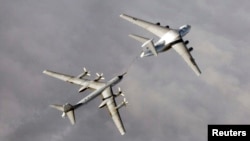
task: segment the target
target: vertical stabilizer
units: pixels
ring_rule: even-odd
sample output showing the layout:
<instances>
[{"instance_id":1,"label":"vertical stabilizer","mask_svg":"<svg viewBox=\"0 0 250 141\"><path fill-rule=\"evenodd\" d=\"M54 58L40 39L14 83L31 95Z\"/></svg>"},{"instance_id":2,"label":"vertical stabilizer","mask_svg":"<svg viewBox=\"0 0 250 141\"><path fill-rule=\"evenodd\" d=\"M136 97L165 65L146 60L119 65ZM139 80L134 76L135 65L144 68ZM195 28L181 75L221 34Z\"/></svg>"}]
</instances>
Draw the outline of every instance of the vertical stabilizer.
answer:
<instances>
[{"instance_id":1,"label":"vertical stabilizer","mask_svg":"<svg viewBox=\"0 0 250 141\"><path fill-rule=\"evenodd\" d=\"M76 124L75 123L75 119L74 108L71 104L66 103L68 104L62 105L54 104L49 106L63 112L62 116L64 119L66 115L69 119L72 125Z\"/></svg>"},{"instance_id":2,"label":"vertical stabilizer","mask_svg":"<svg viewBox=\"0 0 250 141\"><path fill-rule=\"evenodd\" d=\"M70 121L73 126L75 123L75 117L74 110L72 110L66 113L68 118L69 118Z\"/></svg>"},{"instance_id":3,"label":"vertical stabilizer","mask_svg":"<svg viewBox=\"0 0 250 141\"><path fill-rule=\"evenodd\" d=\"M158 54L155 48L153 41L153 39L149 39L138 35L132 34L130 34L129 37L130 37L144 44L142 44L143 51L145 51L150 50L154 56L157 56Z\"/></svg>"}]
</instances>

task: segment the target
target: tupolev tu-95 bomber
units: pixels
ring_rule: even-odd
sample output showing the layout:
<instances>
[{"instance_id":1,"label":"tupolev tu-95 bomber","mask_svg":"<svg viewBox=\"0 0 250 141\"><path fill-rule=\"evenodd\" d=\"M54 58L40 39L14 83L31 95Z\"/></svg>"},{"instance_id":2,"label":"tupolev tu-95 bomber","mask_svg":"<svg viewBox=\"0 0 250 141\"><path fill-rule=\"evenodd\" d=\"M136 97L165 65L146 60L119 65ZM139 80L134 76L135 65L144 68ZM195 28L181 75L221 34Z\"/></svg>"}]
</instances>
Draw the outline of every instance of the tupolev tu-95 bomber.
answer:
<instances>
[{"instance_id":1,"label":"tupolev tu-95 bomber","mask_svg":"<svg viewBox=\"0 0 250 141\"><path fill-rule=\"evenodd\" d=\"M201 72L190 52L194 49L192 47L188 48L187 45L189 42L188 40L184 41L183 38L186 34L190 31L191 27L190 25L184 25L182 26L178 29L173 29L168 26L161 26L159 22L157 23L151 23L135 17L130 16L125 14L121 14L120 17L147 30L160 38L155 44L153 41L153 39L151 39L136 35L132 34L128 35L132 38L142 43L142 47L143 51L140 56L141 58L149 56L157 56L159 52L160 53L164 52L171 48L173 48L178 54L182 56L185 61L199 77L200 73L201 75Z\"/></svg>"},{"instance_id":2,"label":"tupolev tu-95 bomber","mask_svg":"<svg viewBox=\"0 0 250 141\"><path fill-rule=\"evenodd\" d=\"M95 98L100 95L102 96L102 101L100 105L99 104L99 108L102 108L106 106L116 126L121 134L122 135L126 134L125 133L125 129L123 124L119 113L119 109L124 106L128 103L124 97L123 102L119 103L121 104L116 105L116 100L115 98L119 96L124 96L124 95L119 87L118 89L118 93L113 93L112 87L121 81L126 73L123 74L115 77L110 80L106 82L100 82L100 80L104 79L103 74L99 74L97 73L96 72L97 76L94 80L91 80L84 78L86 76L91 74L84 68L82 73L76 77L47 70L44 70L43 73L61 80L74 84L81 86L78 93L82 92L87 89L93 90L93 91L74 105L67 103L63 105L60 105L56 104L50 105L51 107L63 112L62 116L63 118L68 117L70 121L74 126L75 122L75 117L74 110L87 103Z\"/></svg>"}]
</instances>

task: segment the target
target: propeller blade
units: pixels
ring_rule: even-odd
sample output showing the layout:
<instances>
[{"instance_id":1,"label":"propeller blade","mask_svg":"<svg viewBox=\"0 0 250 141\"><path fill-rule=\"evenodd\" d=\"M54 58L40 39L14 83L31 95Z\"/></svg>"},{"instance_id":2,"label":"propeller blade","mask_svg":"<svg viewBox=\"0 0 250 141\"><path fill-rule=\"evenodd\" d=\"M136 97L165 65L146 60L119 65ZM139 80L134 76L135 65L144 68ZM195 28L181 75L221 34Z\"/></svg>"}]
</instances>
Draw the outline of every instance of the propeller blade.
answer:
<instances>
[{"instance_id":1,"label":"propeller blade","mask_svg":"<svg viewBox=\"0 0 250 141\"><path fill-rule=\"evenodd\" d=\"M90 76L90 71L88 71L84 66L83 70L85 74L85 75Z\"/></svg>"},{"instance_id":2,"label":"propeller blade","mask_svg":"<svg viewBox=\"0 0 250 141\"><path fill-rule=\"evenodd\" d=\"M99 74L100 73L96 73L97 77L95 80L96 81L101 80L99 79L103 80L106 78L103 77L103 73Z\"/></svg>"},{"instance_id":3,"label":"propeller blade","mask_svg":"<svg viewBox=\"0 0 250 141\"><path fill-rule=\"evenodd\" d=\"M87 75L88 76L90 76L90 72L84 67L82 68L83 70L83 72L76 77L79 78L81 79Z\"/></svg>"},{"instance_id":4,"label":"propeller blade","mask_svg":"<svg viewBox=\"0 0 250 141\"><path fill-rule=\"evenodd\" d=\"M126 104L128 104L128 102L126 98L124 97L123 101L126 107Z\"/></svg>"}]
</instances>

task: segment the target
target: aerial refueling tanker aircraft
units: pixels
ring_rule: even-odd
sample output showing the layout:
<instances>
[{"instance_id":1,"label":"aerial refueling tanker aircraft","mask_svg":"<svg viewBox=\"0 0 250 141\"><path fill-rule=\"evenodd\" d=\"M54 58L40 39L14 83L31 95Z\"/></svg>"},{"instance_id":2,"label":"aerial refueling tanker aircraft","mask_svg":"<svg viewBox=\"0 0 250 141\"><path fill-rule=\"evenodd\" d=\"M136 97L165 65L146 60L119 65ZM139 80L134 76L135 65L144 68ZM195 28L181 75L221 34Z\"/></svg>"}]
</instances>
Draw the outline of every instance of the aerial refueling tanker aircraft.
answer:
<instances>
[{"instance_id":1,"label":"aerial refueling tanker aircraft","mask_svg":"<svg viewBox=\"0 0 250 141\"><path fill-rule=\"evenodd\" d=\"M184 41L183 38L186 34L190 31L191 27L190 25L184 25L182 26L178 29L173 29L168 26L161 26L159 22L157 23L151 23L135 17L130 16L125 14L121 14L120 17L147 30L160 38L157 42L154 43L152 39L147 38L133 34L128 35L134 39L142 43L142 47L143 51L140 56L141 58L149 56L157 56L159 52L160 53L164 52L172 48L180 55L182 56L182 57L185 61L198 76L202 73L201 72L190 52L194 49L192 47L188 48L187 45L189 42L188 40Z\"/></svg>"},{"instance_id":2,"label":"aerial refueling tanker aircraft","mask_svg":"<svg viewBox=\"0 0 250 141\"><path fill-rule=\"evenodd\" d=\"M126 99L124 97L123 102L122 102L118 105L117 106L115 98L119 96L124 96L124 95L119 87L117 95L113 93L112 87L121 81L126 73L117 76L106 82L100 82L100 80L104 79L103 74L100 74L96 73L97 77L93 80L85 79L84 77L90 75L89 71L88 71L84 68L82 73L76 77L60 73L47 70L44 70L43 73L58 79L74 84L81 86L79 90L78 91L79 93L85 91L86 89L90 89L94 91L93 92L89 94L74 105L67 103L63 105L60 105L56 104L50 105L51 107L63 112L62 116L63 118L68 117L70 121L74 126L75 122L75 117L74 110L87 103L95 98L100 95L102 95L102 101L100 105L99 104L99 108L102 108L106 106L116 126L121 134L122 135L124 135L126 131L125 130L124 126L119 113L119 109L124 106L128 103Z\"/></svg>"}]
</instances>

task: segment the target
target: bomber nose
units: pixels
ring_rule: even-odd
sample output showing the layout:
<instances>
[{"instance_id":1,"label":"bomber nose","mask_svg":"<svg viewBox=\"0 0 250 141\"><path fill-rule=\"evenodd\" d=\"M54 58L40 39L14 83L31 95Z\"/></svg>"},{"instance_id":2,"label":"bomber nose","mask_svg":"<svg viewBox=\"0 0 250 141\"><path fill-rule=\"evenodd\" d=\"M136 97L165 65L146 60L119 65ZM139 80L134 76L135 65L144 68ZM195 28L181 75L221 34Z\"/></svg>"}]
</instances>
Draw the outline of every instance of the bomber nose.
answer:
<instances>
[{"instance_id":1,"label":"bomber nose","mask_svg":"<svg viewBox=\"0 0 250 141\"><path fill-rule=\"evenodd\" d=\"M124 77L121 75L117 77L120 79L122 79Z\"/></svg>"},{"instance_id":2,"label":"bomber nose","mask_svg":"<svg viewBox=\"0 0 250 141\"><path fill-rule=\"evenodd\" d=\"M123 75L119 75L118 78L121 79L122 79L125 74L121 74Z\"/></svg>"},{"instance_id":3,"label":"bomber nose","mask_svg":"<svg viewBox=\"0 0 250 141\"><path fill-rule=\"evenodd\" d=\"M119 79L122 79L123 77L127 72L124 73L118 76Z\"/></svg>"}]
</instances>

